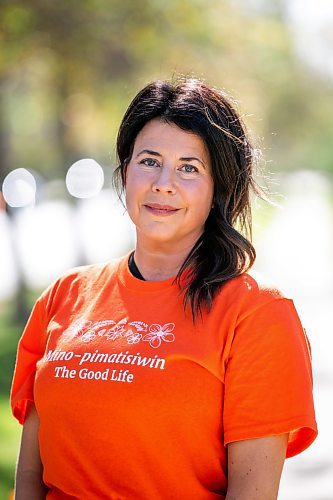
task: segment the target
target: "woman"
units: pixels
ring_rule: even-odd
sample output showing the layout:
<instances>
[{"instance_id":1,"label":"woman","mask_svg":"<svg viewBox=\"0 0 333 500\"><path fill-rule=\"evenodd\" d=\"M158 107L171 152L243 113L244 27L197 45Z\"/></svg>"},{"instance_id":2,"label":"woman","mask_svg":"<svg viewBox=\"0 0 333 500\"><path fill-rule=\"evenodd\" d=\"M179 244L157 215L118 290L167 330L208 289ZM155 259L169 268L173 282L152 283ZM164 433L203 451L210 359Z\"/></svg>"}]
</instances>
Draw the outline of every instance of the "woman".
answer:
<instances>
[{"instance_id":1,"label":"woman","mask_svg":"<svg viewBox=\"0 0 333 500\"><path fill-rule=\"evenodd\" d=\"M38 298L20 342L12 392L13 414L24 424L16 482L16 498L83 499L208 499L267 500L276 498L284 459L300 452L311 444L317 433L312 400L312 381L308 344L292 302L277 290L247 274L255 258L254 247L237 228L250 229L250 190L256 187L253 178L254 154L240 119L226 95L195 80L184 80L174 84L158 81L147 86L132 100L120 127L117 144L119 167L116 173L116 185L125 190L127 211L136 227L137 241L135 251L116 262L77 268L61 278Z\"/></svg>"}]
</instances>

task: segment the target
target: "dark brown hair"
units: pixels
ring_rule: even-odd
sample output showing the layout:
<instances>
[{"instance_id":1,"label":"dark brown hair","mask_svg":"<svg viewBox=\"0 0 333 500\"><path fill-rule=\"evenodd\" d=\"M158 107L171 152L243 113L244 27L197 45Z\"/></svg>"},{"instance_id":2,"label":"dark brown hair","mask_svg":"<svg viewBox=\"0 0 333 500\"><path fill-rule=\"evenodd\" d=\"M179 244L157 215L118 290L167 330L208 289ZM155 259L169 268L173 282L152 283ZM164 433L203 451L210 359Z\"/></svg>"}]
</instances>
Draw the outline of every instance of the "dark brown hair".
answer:
<instances>
[{"instance_id":1,"label":"dark brown hair","mask_svg":"<svg viewBox=\"0 0 333 500\"><path fill-rule=\"evenodd\" d=\"M123 192L125 185L126 168L132 154L136 137L145 124L156 117L177 126L186 131L191 131L202 138L210 154L214 187L213 207L206 221L204 232L194 246L178 273L176 281L184 291L184 308L189 302L194 320L203 307L210 309L215 295L224 284L249 269L255 260L255 250L251 242L251 219L250 190L259 191L253 177L253 172L256 156L248 137L245 127L230 98L226 93L211 87L198 80L185 78L174 83L166 81L156 81L149 84L136 95L127 110L120 126L117 141L117 153L119 164L114 176L114 184L119 194ZM186 280L180 279L183 274L186 269Z\"/></svg>"}]
</instances>

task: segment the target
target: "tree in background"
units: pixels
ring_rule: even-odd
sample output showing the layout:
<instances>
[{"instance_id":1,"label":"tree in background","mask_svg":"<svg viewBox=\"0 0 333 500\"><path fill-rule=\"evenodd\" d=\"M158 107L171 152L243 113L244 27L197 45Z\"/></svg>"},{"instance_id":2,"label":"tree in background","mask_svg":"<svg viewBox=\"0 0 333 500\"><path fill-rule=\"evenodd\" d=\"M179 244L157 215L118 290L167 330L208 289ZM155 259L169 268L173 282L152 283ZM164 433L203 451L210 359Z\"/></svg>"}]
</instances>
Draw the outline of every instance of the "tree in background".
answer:
<instances>
[{"instance_id":1,"label":"tree in background","mask_svg":"<svg viewBox=\"0 0 333 500\"><path fill-rule=\"evenodd\" d=\"M2 121L0 125L0 145L1 149L0 178L8 171L19 166L31 167L48 178L63 176L70 163L83 156L99 156L102 162L108 163L120 117L129 98L147 81L180 73L193 74L225 87L242 100L242 105L252 116L248 118L257 135L265 138L265 146L270 149L270 159L275 159L279 168L317 167L331 170L330 139L333 129L327 103L332 94L332 89L306 71L296 59L292 50L290 33L284 19L284 11L279 1L270 2L270 9L249 9L240 1L172 0L94 0L72 1L32 0L28 3L7 1L1 6L0 29L2 44L0 64L0 76Z\"/></svg>"}]
</instances>

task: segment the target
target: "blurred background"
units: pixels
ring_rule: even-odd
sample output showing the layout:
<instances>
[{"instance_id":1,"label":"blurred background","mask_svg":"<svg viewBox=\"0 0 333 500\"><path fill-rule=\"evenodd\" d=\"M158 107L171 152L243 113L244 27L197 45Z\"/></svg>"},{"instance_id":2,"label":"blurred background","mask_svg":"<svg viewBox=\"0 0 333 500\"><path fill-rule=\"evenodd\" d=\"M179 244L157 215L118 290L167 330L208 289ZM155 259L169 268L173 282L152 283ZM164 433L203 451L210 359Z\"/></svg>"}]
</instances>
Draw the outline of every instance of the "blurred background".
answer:
<instances>
[{"instance_id":1,"label":"blurred background","mask_svg":"<svg viewBox=\"0 0 333 500\"><path fill-rule=\"evenodd\" d=\"M226 88L236 99L245 121L263 152L265 174L258 179L271 190L274 206L254 199L254 242L258 252L256 268L293 297L312 344L315 400L320 435L310 449L286 462L279 500L333 500L333 434L330 427L333 417L333 330L333 235L332 212L333 142L333 2L329 0L142 0L32 0L25 2L0 0L0 499L7 499L13 486L13 476L21 428L10 415L8 399L17 343L31 306L41 290L60 274L75 265L106 260L126 253L134 245L134 234L123 208L111 188L111 179L115 164L114 144L120 120L129 102L138 90L151 80L185 74L199 77L218 87Z\"/></svg>"}]
</instances>

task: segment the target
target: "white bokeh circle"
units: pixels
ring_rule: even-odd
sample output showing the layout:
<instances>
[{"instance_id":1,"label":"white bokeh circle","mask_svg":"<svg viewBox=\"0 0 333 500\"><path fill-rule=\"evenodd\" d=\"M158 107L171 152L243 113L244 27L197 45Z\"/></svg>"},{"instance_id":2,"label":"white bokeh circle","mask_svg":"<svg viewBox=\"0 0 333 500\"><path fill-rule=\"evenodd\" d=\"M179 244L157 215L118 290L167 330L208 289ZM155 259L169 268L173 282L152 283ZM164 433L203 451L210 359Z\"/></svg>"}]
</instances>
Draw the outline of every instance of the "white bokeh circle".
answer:
<instances>
[{"instance_id":1,"label":"white bokeh circle","mask_svg":"<svg viewBox=\"0 0 333 500\"><path fill-rule=\"evenodd\" d=\"M102 168L94 159L83 159L74 163L68 170L66 177L66 187L71 195L77 198L90 198L97 195L103 187L104 183L104 173Z\"/></svg>"},{"instance_id":2,"label":"white bokeh circle","mask_svg":"<svg viewBox=\"0 0 333 500\"><path fill-rule=\"evenodd\" d=\"M36 181L33 175L27 169L19 168L10 172L5 178L3 182L2 189L3 196L7 204L12 207L25 207L34 204L36 193Z\"/></svg>"}]
</instances>

